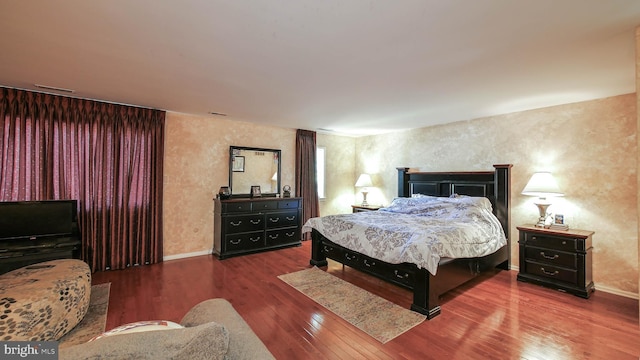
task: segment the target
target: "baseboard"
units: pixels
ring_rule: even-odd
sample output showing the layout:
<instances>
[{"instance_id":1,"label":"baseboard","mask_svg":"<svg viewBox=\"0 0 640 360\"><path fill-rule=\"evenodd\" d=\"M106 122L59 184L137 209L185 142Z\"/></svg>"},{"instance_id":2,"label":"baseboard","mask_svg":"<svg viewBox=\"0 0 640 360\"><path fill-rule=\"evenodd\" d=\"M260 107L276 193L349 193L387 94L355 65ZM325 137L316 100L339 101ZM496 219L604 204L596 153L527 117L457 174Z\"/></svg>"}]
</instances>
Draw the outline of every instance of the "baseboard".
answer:
<instances>
[{"instance_id":1,"label":"baseboard","mask_svg":"<svg viewBox=\"0 0 640 360\"><path fill-rule=\"evenodd\" d=\"M167 261L186 258L205 255L208 255L213 253L213 249L207 249L209 250L205 250L197 252L186 253L173 255L165 256L163 257L163 261Z\"/></svg>"},{"instance_id":2,"label":"baseboard","mask_svg":"<svg viewBox=\"0 0 640 360\"><path fill-rule=\"evenodd\" d=\"M603 286L596 284L595 285L595 290L600 291L620 296L637 300L639 299L639 295L636 293L629 292Z\"/></svg>"},{"instance_id":3,"label":"baseboard","mask_svg":"<svg viewBox=\"0 0 640 360\"><path fill-rule=\"evenodd\" d=\"M639 294L625 291L600 285L599 286L597 283L593 285L597 291L600 291L620 296L637 300L639 299ZM515 271L519 271L519 266L515 265L511 265L509 270Z\"/></svg>"}]
</instances>

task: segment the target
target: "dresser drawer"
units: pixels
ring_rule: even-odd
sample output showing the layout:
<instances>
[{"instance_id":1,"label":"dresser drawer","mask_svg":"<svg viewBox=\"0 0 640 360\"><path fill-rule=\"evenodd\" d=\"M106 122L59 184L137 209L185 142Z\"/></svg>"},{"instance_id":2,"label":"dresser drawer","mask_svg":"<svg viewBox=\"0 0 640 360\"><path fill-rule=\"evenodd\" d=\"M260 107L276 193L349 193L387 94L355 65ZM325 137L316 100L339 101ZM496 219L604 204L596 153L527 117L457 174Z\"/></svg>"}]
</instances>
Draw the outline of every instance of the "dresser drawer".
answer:
<instances>
[{"instance_id":1,"label":"dresser drawer","mask_svg":"<svg viewBox=\"0 0 640 360\"><path fill-rule=\"evenodd\" d=\"M272 210L274 210L278 208L278 202L276 201L254 201L256 202L252 202L252 205L253 211Z\"/></svg>"},{"instance_id":2,"label":"dresser drawer","mask_svg":"<svg viewBox=\"0 0 640 360\"><path fill-rule=\"evenodd\" d=\"M275 246L300 242L301 237L299 228L294 227L292 228L276 230L271 230L266 232L266 246Z\"/></svg>"},{"instance_id":3,"label":"dresser drawer","mask_svg":"<svg viewBox=\"0 0 640 360\"><path fill-rule=\"evenodd\" d=\"M526 268L525 270L528 274L540 276L546 278L553 279L574 285L578 284L577 283L578 273L575 269L568 269L547 264L544 264L526 260Z\"/></svg>"},{"instance_id":4,"label":"dresser drawer","mask_svg":"<svg viewBox=\"0 0 640 360\"><path fill-rule=\"evenodd\" d=\"M533 260L537 262L550 264L551 265L560 266L572 269L577 269L577 253L567 253L555 250L550 249L527 246L525 250L525 255L526 259Z\"/></svg>"},{"instance_id":5,"label":"dresser drawer","mask_svg":"<svg viewBox=\"0 0 640 360\"><path fill-rule=\"evenodd\" d=\"M251 202L225 202L227 203L222 203L222 212L225 213L250 212L252 211L251 205Z\"/></svg>"},{"instance_id":6,"label":"dresser drawer","mask_svg":"<svg viewBox=\"0 0 640 360\"><path fill-rule=\"evenodd\" d=\"M278 202L278 208L281 209L296 209L300 207L300 200L298 199L293 199L291 200L282 200Z\"/></svg>"},{"instance_id":7,"label":"dresser drawer","mask_svg":"<svg viewBox=\"0 0 640 360\"><path fill-rule=\"evenodd\" d=\"M288 227L294 226L298 226L299 218L298 211L291 211L287 212L268 213L265 217L266 225L268 229Z\"/></svg>"},{"instance_id":8,"label":"dresser drawer","mask_svg":"<svg viewBox=\"0 0 640 360\"><path fill-rule=\"evenodd\" d=\"M264 247L265 242L264 239L264 232L255 232L253 233L245 233L233 235L227 235L225 238L226 252L244 251L249 250L258 249Z\"/></svg>"},{"instance_id":9,"label":"dresser drawer","mask_svg":"<svg viewBox=\"0 0 640 360\"><path fill-rule=\"evenodd\" d=\"M527 246L531 246L552 249L570 252L577 251L577 239L573 238L563 237L533 233L526 233L525 237Z\"/></svg>"},{"instance_id":10,"label":"dresser drawer","mask_svg":"<svg viewBox=\"0 0 640 360\"><path fill-rule=\"evenodd\" d=\"M226 234L238 233L256 231L264 229L264 214L250 214L248 215L242 215L228 216L223 218Z\"/></svg>"}]
</instances>

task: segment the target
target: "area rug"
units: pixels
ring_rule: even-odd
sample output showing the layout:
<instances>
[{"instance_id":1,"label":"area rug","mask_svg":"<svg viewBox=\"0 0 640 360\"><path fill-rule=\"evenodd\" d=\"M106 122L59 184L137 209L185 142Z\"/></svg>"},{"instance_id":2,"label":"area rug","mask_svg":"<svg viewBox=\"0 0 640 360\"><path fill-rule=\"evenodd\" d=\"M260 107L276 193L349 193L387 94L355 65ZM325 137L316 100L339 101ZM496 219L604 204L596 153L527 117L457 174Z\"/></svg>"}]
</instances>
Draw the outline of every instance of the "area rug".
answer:
<instances>
[{"instance_id":1,"label":"area rug","mask_svg":"<svg viewBox=\"0 0 640 360\"><path fill-rule=\"evenodd\" d=\"M402 307L336 277L316 267L278 276L283 281L359 329L384 344L424 321L426 317L418 313Z\"/></svg>"},{"instance_id":2,"label":"area rug","mask_svg":"<svg viewBox=\"0 0 640 360\"><path fill-rule=\"evenodd\" d=\"M92 285L89 307L86 314L80 323L79 323L68 333L59 340L59 348L62 348L87 342L91 338L104 332L105 330L110 290L110 283Z\"/></svg>"}]
</instances>

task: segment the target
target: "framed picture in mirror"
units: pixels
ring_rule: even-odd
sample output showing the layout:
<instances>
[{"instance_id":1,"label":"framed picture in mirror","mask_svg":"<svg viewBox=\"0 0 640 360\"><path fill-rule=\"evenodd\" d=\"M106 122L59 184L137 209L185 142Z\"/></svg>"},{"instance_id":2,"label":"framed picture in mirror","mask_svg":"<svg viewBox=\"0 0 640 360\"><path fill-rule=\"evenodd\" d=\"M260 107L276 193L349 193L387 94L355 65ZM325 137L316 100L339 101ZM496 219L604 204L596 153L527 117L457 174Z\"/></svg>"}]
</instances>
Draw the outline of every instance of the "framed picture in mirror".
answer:
<instances>
[{"instance_id":1,"label":"framed picture in mirror","mask_svg":"<svg viewBox=\"0 0 640 360\"><path fill-rule=\"evenodd\" d=\"M232 164L233 162L232 171L235 172L244 172L245 164L245 157L243 156L233 156L233 159Z\"/></svg>"},{"instance_id":2,"label":"framed picture in mirror","mask_svg":"<svg viewBox=\"0 0 640 360\"><path fill-rule=\"evenodd\" d=\"M261 190L260 186L251 186L251 190L250 195L251 198L260 197L261 197Z\"/></svg>"}]
</instances>

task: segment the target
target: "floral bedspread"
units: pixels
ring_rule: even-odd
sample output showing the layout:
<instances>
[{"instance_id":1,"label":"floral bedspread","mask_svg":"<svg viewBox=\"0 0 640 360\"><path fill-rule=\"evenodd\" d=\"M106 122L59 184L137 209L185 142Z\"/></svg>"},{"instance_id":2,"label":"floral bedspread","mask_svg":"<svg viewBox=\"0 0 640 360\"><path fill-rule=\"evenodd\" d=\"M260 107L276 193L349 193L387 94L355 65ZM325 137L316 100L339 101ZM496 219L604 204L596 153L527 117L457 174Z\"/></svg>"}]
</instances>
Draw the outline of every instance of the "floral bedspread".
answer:
<instances>
[{"instance_id":1,"label":"floral bedspread","mask_svg":"<svg viewBox=\"0 0 640 360\"><path fill-rule=\"evenodd\" d=\"M460 196L447 198L426 196L409 198L396 198L388 207L375 211L310 218L304 225L302 231L307 232L316 229L329 240L344 247L389 263L413 263L435 275L440 257L458 258L479 257L493 253L506 244L506 238L499 221L492 212L490 200L483 198Z\"/></svg>"}]
</instances>

